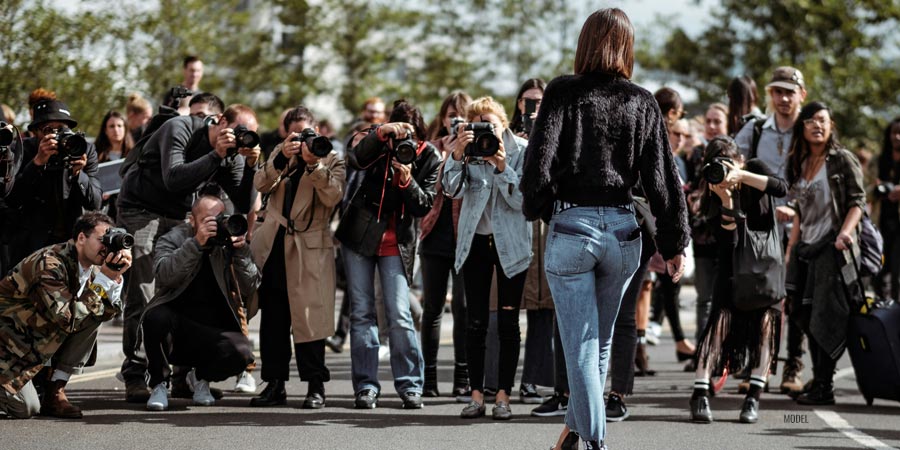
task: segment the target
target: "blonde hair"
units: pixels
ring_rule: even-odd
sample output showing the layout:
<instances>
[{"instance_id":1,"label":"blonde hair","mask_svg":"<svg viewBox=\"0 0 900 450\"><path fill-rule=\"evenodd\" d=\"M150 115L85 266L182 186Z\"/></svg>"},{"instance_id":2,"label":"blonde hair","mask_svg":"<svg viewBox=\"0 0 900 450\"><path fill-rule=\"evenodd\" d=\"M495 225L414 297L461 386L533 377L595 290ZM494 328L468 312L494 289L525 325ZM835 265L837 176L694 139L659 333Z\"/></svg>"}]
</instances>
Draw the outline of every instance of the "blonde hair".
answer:
<instances>
[{"instance_id":1,"label":"blonde hair","mask_svg":"<svg viewBox=\"0 0 900 450\"><path fill-rule=\"evenodd\" d=\"M126 114L135 114L148 113L152 112L151 106L148 100L139 93L135 92L130 94L127 100L126 107Z\"/></svg>"},{"instance_id":2,"label":"blonde hair","mask_svg":"<svg viewBox=\"0 0 900 450\"><path fill-rule=\"evenodd\" d=\"M509 123L504 107L490 96L487 96L476 99L467 105L466 110L466 120L471 123L476 117L487 114L495 114L500 120L504 128L508 127Z\"/></svg>"}]
</instances>

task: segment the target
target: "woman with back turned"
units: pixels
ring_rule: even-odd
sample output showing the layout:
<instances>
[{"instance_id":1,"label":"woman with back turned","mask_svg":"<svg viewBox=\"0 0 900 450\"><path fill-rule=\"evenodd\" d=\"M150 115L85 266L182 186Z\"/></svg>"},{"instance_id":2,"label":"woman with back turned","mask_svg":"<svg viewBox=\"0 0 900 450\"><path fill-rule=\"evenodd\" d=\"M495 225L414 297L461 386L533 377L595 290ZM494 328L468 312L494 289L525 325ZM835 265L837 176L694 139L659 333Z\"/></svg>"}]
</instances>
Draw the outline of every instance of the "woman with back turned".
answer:
<instances>
[{"instance_id":1,"label":"woman with back turned","mask_svg":"<svg viewBox=\"0 0 900 450\"><path fill-rule=\"evenodd\" d=\"M602 9L589 16L582 29L575 58L575 75L558 77L547 86L526 153L522 180L523 212L529 220L541 218L550 223L545 259L547 277L553 295L566 360L571 394L565 424L555 448L577 448L579 437L588 449L603 449L606 431L603 396L612 330L624 290L637 267L641 249L639 228L635 218L630 189L641 182L657 221L657 245L675 282L683 273L683 252L688 239L687 211L661 112L651 93L629 81L633 65L633 28L627 16L620 9Z\"/></svg>"}]
</instances>

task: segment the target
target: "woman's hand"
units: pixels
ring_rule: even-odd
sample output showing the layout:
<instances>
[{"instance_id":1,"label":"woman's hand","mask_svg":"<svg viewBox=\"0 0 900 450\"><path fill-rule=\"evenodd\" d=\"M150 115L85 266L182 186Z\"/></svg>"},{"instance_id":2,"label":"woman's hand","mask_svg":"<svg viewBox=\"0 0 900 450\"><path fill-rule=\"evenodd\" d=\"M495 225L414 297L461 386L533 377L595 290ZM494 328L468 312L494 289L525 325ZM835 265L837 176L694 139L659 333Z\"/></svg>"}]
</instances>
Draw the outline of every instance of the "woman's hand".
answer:
<instances>
[{"instance_id":1,"label":"woman's hand","mask_svg":"<svg viewBox=\"0 0 900 450\"><path fill-rule=\"evenodd\" d=\"M456 140L455 141L452 155L453 159L458 161L463 159L465 153L465 149L469 144L473 142L474 138L474 131L469 130L465 131L458 131Z\"/></svg>"},{"instance_id":2,"label":"woman's hand","mask_svg":"<svg viewBox=\"0 0 900 450\"><path fill-rule=\"evenodd\" d=\"M729 207L732 197L732 192L728 185L727 181L723 181L722 183L713 185L709 185L709 189L719 197L723 204L723 206Z\"/></svg>"},{"instance_id":3,"label":"woman's hand","mask_svg":"<svg viewBox=\"0 0 900 450\"><path fill-rule=\"evenodd\" d=\"M836 249L841 251L849 249L854 241L853 237L849 232L841 231L837 236L834 245Z\"/></svg>"},{"instance_id":4,"label":"woman's hand","mask_svg":"<svg viewBox=\"0 0 900 450\"><path fill-rule=\"evenodd\" d=\"M723 181L723 183L728 185L730 187L736 186L742 182L744 177L745 172L742 170L740 165L727 161L722 161L722 164L728 169L728 173Z\"/></svg>"},{"instance_id":5,"label":"woman's hand","mask_svg":"<svg viewBox=\"0 0 900 450\"><path fill-rule=\"evenodd\" d=\"M684 273L684 256L680 254L666 261L667 272L672 279L673 283L676 283L680 280Z\"/></svg>"},{"instance_id":6,"label":"woman's hand","mask_svg":"<svg viewBox=\"0 0 900 450\"><path fill-rule=\"evenodd\" d=\"M404 139L409 135L414 135L415 133L414 128L410 124L402 122L393 122L391 123L383 124L376 130L381 139ZM420 138L424 138L424 136Z\"/></svg>"},{"instance_id":7,"label":"woman's hand","mask_svg":"<svg viewBox=\"0 0 900 450\"><path fill-rule=\"evenodd\" d=\"M289 159L301 152L302 143L293 141L293 137L294 138L300 135L295 132L291 132L285 139L282 144L281 148L281 152L285 157Z\"/></svg>"},{"instance_id":8,"label":"woman's hand","mask_svg":"<svg viewBox=\"0 0 900 450\"><path fill-rule=\"evenodd\" d=\"M506 167L506 154L504 144L502 138L499 142L499 147L497 153L494 155L489 157L485 157L484 160L494 165L499 172L503 172Z\"/></svg>"}]
</instances>

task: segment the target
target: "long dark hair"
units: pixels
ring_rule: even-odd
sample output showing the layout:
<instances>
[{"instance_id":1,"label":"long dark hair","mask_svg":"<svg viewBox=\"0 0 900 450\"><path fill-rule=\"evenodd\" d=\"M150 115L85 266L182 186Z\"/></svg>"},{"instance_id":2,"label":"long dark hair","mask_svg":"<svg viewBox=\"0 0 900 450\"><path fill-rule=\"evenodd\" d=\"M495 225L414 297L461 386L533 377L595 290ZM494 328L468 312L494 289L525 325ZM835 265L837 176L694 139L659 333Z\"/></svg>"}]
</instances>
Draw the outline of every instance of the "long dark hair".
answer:
<instances>
[{"instance_id":1,"label":"long dark hair","mask_svg":"<svg viewBox=\"0 0 900 450\"><path fill-rule=\"evenodd\" d=\"M448 130L443 126L443 119L446 115L451 105L454 107L460 117L464 117L466 107L472 100L469 95L462 91L454 91L445 98L442 103L438 114L428 127L427 134L428 140L433 141L449 134Z\"/></svg>"},{"instance_id":2,"label":"long dark hair","mask_svg":"<svg viewBox=\"0 0 900 450\"><path fill-rule=\"evenodd\" d=\"M420 142L427 140L426 128L423 117L420 110L409 103L404 99L399 99L394 102L390 117L388 122L404 122L413 126L416 134L416 140Z\"/></svg>"},{"instance_id":3,"label":"long dark hair","mask_svg":"<svg viewBox=\"0 0 900 450\"><path fill-rule=\"evenodd\" d=\"M729 99L727 119L727 131L730 136L734 136L740 129L744 122L743 118L752 111L752 108L757 105L758 96L756 82L750 77L745 75L731 79L727 89L727 95Z\"/></svg>"},{"instance_id":4,"label":"long dark hair","mask_svg":"<svg viewBox=\"0 0 900 450\"><path fill-rule=\"evenodd\" d=\"M817 113L822 110L826 110L829 115L829 119L833 118L832 111L826 104L816 101L808 104L801 109L799 116L793 126L791 143L789 149L786 174L789 185L793 186L802 176L802 168L805 161L809 158L811 150L809 144L804 135L804 121L811 118ZM825 145L825 152L842 147L837 138L837 132L834 126L832 126L829 138Z\"/></svg>"},{"instance_id":5,"label":"long dark hair","mask_svg":"<svg viewBox=\"0 0 900 450\"><path fill-rule=\"evenodd\" d=\"M736 142L729 136L720 135L710 140L705 147L700 167L704 167L708 164L713 162L717 157L725 157L734 160L738 159L741 154ZM712 194L704 177L700 176L700 184L699 188L701 192L700 214L708 219L718 214L720 205L718 197L710 194ZM716 197L715 202L710 204L712 197Z\"/></svg>"},{"instance_id":6,"label":"long dark hair","mask_svg":"<svg viewBox=\"0 0 900 450\"><path fill-rule=\"evenodd\" d=\"M523 123L523 116L518 107L518 102L522 97L526 91L534 88L538 89L543 93L546 87L546 83L540 78L533 78L525 81L520 87L513 104L513 113L509 128L514 132L522 131Z\"/></svg>"},{"instance_id":7,"label":"long dark hair","mask_svg":"<svg viewBox=\"0 0 900 450\"><path fill-rule=\"evenodd\" d=\"M103 118L97 138L95 142L99 162L103 162L109 159L108 154L111 149L112 144L106 134L106 128L109 121L113 119L121 119L124 125L124 139L122 144L121 157L125 158L134 145L134 142L130 131L128 127L128 122L126 117L121 113L115 110L109 110Z\"/></svg>"},{"instance_id":8,"label":"long dark hair","mask_svg":"<svg viewBox=\"0 0 900 450\"><path fill-rule=\"evenodd\" d=\"M888 124L885 130L883 143L881 153L879 156L878 165L878 178L883 181L893 182L891 175L891 171L896 165L892 155L893 149L893 145L891 141L891 131L894 126L900 123L900 117L896 117Z\"/></svg>"}]
</instances>

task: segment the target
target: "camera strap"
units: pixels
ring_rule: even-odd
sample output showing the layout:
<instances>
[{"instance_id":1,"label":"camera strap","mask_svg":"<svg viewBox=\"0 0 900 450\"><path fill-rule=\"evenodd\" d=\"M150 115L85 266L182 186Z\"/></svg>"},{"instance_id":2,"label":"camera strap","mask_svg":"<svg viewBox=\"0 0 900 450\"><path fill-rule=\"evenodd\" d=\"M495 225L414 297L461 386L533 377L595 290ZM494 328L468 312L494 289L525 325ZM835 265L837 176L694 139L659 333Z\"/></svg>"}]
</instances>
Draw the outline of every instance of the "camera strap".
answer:
<instances>
[{"instance_id":1,"label":"camera strap","mask_svg":"<svg viewBox=\"0 0 900 450\"><path fill-rule=\"evenodd\" d=\"M464 157L462 161L462 167L461 171L460 180L457 187L455 191L451 196L451 198L456 198L461 191L464 181L468 176L468 161L469 157Z\"/></svg>"}]
</instances>

